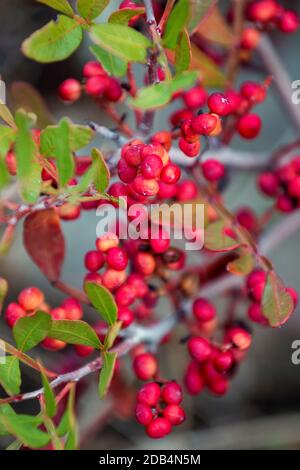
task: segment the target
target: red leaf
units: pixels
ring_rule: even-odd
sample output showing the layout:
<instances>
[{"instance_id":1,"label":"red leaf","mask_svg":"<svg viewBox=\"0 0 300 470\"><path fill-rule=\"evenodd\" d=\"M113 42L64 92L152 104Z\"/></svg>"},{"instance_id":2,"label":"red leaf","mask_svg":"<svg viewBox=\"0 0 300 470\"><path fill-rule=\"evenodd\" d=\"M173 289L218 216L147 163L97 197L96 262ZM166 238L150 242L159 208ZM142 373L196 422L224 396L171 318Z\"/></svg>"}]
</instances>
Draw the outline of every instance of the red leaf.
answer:
<instances>
[{"instance_id":1,"label":"red leaf","mask_svg":"<svg viewBox=\"0 0 300 470\"><path fill-rule=\"evenodd\" d=\"M24 223L23 240L25 248L32 259L39 268L48 279L53 282L59 279L64 258L65 250L65 243L62 231L61 232L60 220L54 209L46 209L48 210L38 211L27 216Z\"/></svg>"}]
</instances>

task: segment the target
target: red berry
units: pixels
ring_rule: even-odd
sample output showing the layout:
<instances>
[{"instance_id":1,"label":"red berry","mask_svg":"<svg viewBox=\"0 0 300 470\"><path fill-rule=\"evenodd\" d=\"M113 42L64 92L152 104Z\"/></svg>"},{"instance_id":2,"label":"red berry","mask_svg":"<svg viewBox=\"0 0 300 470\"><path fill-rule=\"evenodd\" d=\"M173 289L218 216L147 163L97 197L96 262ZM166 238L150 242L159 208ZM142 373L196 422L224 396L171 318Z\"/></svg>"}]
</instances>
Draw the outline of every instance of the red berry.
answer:
<instances>
[{"instance_id":1,"label":"red berry","mask_svg":"<svg viewBox=\"0 0 300 470\"><path fill-rule=\"evenodd\" d=\"M83 311L81 306L78 300L74 298L66 298L62 304L62 308L64 308L66 312L66 318L69 320L79 320L81 319L83 315Z\"/></svg>"},{"instance_id":2,"label":"red berry","mask_svg":"<svg viewBox=\"0 0 300 470\"><path fill-rule=\"evenodd\" d=\"M154 179L147 179L142 176L143 175L137 175L132 184L133 186L134 191L143 196L153 196L157 194L159 190L159 186L157 181Z\"/></svg>"},{"instance_id":3,"label":"red berry","mask_svg":"<svg viewBox=\"0 0 300 470\"><path fill-rule=\"evenodd\" d=\"M131 285L126 284L122 284L124 285L120 286L115 295L115 299L118 306L124 306L122 307L128 306L134 302L136 298L136 293L134 289Z\"/></svg>"},{"instance_id":4,"label":"red berry","mask_svg":"<svg viewBox=\"0 0 300 470\"><path fill-rule=\"evenodd\" d=\"M151 408L147 405L140 403L136 405L135 412L136 419L139 423L145 426L149 425L151 422L153 417Z\"/></svg>"},{"instance_id":5,"label":"red berry","mask_svg":"<svg viewBox=\"0 0 300 470\"><path fill-rule=\"evenodd\" d=\"M83 76L87 78L99 75L106 75L106 73L100 63L96 61L90 61L85 64L83 68Z\"/></svg>"},{"instance_id":6,"label":"red berry","mask_svg":"<svg viewBox=\"0 0 300 470\"><path fill-rule=\"evenodd\" d=\"M151 137L151 142L154 143L160 144L161 145L168 151L170 150L172 143L172 137L170 132L165 131L161 131L156 133Z\"/></svg>"},{"instance_id":7,"label":"red berry","mask_svg":"<svg viewBox=\"0 0 300 470\"><path fill-rule=\"evenodd\" d=\"M203 390L204 386L204 380L202 375L198 369L198 367L195 363L191 363L188 367L187 371L186 372L184 380L185 380L185 385L190 395L197 395Z\"/></svg>"},{"instance_id":8,"label":"red berry","mask_svg":"<svg viewBox=\"0 0 300 470\"><path fill-rule=\"evenodd\" d=\"M252 50L256 48L259 42L260 38L260 32L256 29L252 27L246 27L243 31L241 39L241 48L248 50Z\"/></svg>"},{"instance_id":9,"label":"red berry","mask_svg":"<svg viewBox=\"0 0 300 470\"><path fill-rule=\"evenodd\" d=\"M146 431L149 437L155 439L163 438L171 432L171 426L170 421L164 418L160 417L156 418L147 426Z\"/></svg>"},{"instance_id":10,"label":"red berry","mask_svg":"<svg viewBox=\"0 0 300 470\"><path fill-rule=\"evenodd\" d=\"M109 80L105 89L104 90L104 97L108 100L114 102L115 102L119 101L122 96L123 93L122 88L118 80L112 77L109 77Z\"/></svg>"},{"instance_id":11,"label":"red berry","mask_svg":"<svg viewBox=\"0 0 300 470\"><path fill-rule=\"evenodd\" d=\"M276 208L280 211L284 213L289 213L293 211L295 207L294 206L293 201L286 195L279 195L276 202Z\"/></svg>"},{"instance_id":12,"label":"red berry","mask_svg":"<svg viewBox=\"0 0 300 470\"><path fill-rule=\"evenodd\" d=\"M223 164L222 163L218 161L213 159L209 159L204 162L201 166L204 178L207 180L211 182L215 182L220 180L220 179L224 177L225 173L225 169Z\"/></svg>"},{"instance_id":13,"label":"red berry","mask_svg":"<svg viewBox=\"0 0 300 470\"><path fill-rule=\"evenodd\" d=\"M23 289L20 293L18 297L18 301L21 307L22 307L27 311L31 311L37 309L41 304L44 300L44 295L41 291L41 290L35 287L28 287L30 288Z\"/></svg>"},{"instance_id":14,"label":"red berry","mask_svg":"<svg viewBox=\"0 0 300 470\"><path fill-rule=\"evenodd\" d=\"M122 321L122 328L126 328L132 324L134 320L134 313L128 308L123 306L119 306L118 304L118 321Z\"/></svg>"},{"instance_id":15,"label":"red berry","mask_svg":"<svg viewBox=\"0 0 300 470\"><path fill-rule=\"evenodd\" d=\"M190 143L185 140L185 139L181 137L178 142L178 145L182 152L189 157L194 157L198 155L201 147L200 140Z\"/></svg>"},{"instance_id":16,"label":"red berry","mask_svg":"<svg viewBox=\"0 0 300 470\"><path fill-rule=\"evenodd\" d=\"M183 94L183 99L185 103L188 108L199 108L203 107L206 103L207 98L207 94L206 90L202 87L200 86L196 86L187 91Z\"/></svg>"},{"instance_id":17,"label":"red berry","mask_svg":"<svg viewBox=\"0 0 300 470\"><path fill-rule=\"evenodd\" d=\"M213 360L213 365L217 371L221 373L229 371L233 365L234 361L234 358L232 353L229 349L228 351L218 351L214 357Z\"/></svg>"},{"instance_id":18,"label":"red berry","mask_svg":"<svg viewBox=\"0 0 300 470\"><path fill-rule=\"evenodd\" d=\"M87 252L84 260L86 269L91 272L95 272L99 270L104 264L105 260L103 255L101 251L96 250L92 250L88 252Z\"/></svg>"},{"instance_id":19,"label":"red berry","mask_svg":"<svg viewBox=\"0 0 300 470\"><path fill-rule=\"evenodd\" d=\"M197 362L202 363L206 362L211 356L212 352L212 348L208 340L204 338L200 337L193 337L189 339L187 346L190 354Z\"/></svg>"},{"instance_id":20,"label":"red berry","mask_svg":"<svg viewBox=\"0 0 300 470\"><path fill-rule=\"evenodd\" d=\"M178 405L174 405L170 404L163 411L163 415L171 424L172 425L179 425L183 423L185 421L186 417L184 410L180 407Z\"/></svg>"},{"instance_id":21,"label":"red berry","mask_svg":"<svg viewBox=\"0 0 300 470\"><path fill-rule=\"evenodd\" d=\"M255 114L248 114L240 118L237 124L237 129L240 135L245 138L250 139L255 138L260 132L262 124L259 116Z\"/></svg>"},{"instance_id":22,"label":"red berry","mask_svg":"<svg viewBox=\"0 0 300 470\"><path fill-rule=\"evenodd\" d=\"M41 343L44 348L50 351L57 351L62 349L66 347L67 344L64 342L53 338L47 337L41 342Z\"/></svg>"},{"instance_id":23,"label":"red berry","mask_svg":"<svg viewBox=\"0 0 300 470\"><path fill-rule=\"evenodd\" d=\"M123 158L121 158L118 163L118 173L120 180L124 182L125 183L130 183L133 181L137 174L137 169L131 166L129 166Z\"/></svg>"},{"instance_id":24,"label":"red berry","mask_svg":"<svg viewBox=\"0 0 300 470\"><path fill-rule=\"evenodd\" d=\"M184 139L189 143L197 142L199 140L198 133L193 129L191 120L187 120L182 123L181 130L181 134Z\"/></svg>"},{"instance_id":25,"label":"red berry","mask_svg":"<svg viewBox=\"0 0 300 470\"><path fill-rule=\"evenodd\" d=\"M292 33L296 31L299 27L299 19L298 15L295 11L291 10L284 10L278 21L278 26L281 31L285 33Z\"/></svg>"},{"instance_id":26,"label":"red berry","mask_svg":"<svg viewBox=\"0 0 300 470\"><path fill-rule=\"evenodd\" d=\"M177 185L171 185L167 184L160 180L159 183L159 188L158 197L163 200L166 199L174 198L177 195L178 189Z\"/></svg>"},{"instance_id":27,"label":"red berry","mask_svg":"<svg viewBox=\"0 0 300 470\"><path fill-rule=\"evenodd\" d=\"M102 95L105 91L107 87L109 82L109 78L107 76L103 75L99 75L97 76L93 76L88 78L85 85L85 90L87 94L93 97L98 97Z\"/></svg>"},{"instance_id":28,"label":"red berry","mask_svg":"<svg viewBox=\"0 0 300 470\"><path fill-rule=\"evenodd\" d=\"M6 155L6 160L5 158L7 168L10 174L10 175L15 176L17 172L17 165L16 156L14 152L13 151L9 151Z\"/></svg>"},{"instance_id":29,"label":"red berry","mask_svg":"<svg viewBox=\"0 0 300 470\"><path fill-rule=\"evenodd\" d=\"M279 6L277 2L273 0L261 0L253 3L249 5L248 12L248 16L251 20L260 22L265 23L269 22L275 19L277 15L279 10Z\"/></svg>"},{"instance_id":30,"label":"red berry","mask_svg":"<svg viewBox=\"0 0 300 470\"><path fill-rule=\"evenodd\" d=\"M106 260L110 268L121 271L125 269L127 267L128 261L128 257L126 252L123 248L115 247L111 247L107 252L107 256Z\"/></svg>"},{"instance_id":31,"label":"red berry","mask_svg":"<svg viewBox=\"0 0 300 470\"><path fill-rule=\"evenodd\" d=\"M248 81L248 82L243 83L241 87L241 94L249 101L253 104L261 103L265 100L266 96L266 88L262 85L260 83L252 82Z\"/></svg>"},{"instance_id":32,"label":"red berry","mask_svg":"<svg viewBox=\"0 0 300 470\"><path fill-rule=\"evenodd\" d=\"M198 194L198 189L196 184L191 180L186 180L179 183L178 186L177 196L177 200L181 201L185 201L192 200L196 198Z\"/></svg>"},{"instance_id":33,"label":"red berry","mask_svg":"<svg viewBox=\"0 0 300 470\"><path fill-rule=\"evenodd\" d=\"M139 144L135 145L131 145L123 152L124 154L122 158L126 161L127 165L134 167L140 166L141 162L141 154L142 146Z\"/></svg>"},{"instance_id":34,"label":"red berry","mask_svg":"<svg viewBox=\"0 0 300 470\"><path fill-rule=\"evenodd\" d=\"M90 346L84 345L74 345L74 348L77 354L81 357L87 357L91 355L94 350L94 348Z\"/></svg>"},{"instance_id":35,"label":"red berry","mask_svg":"<svg viewBox=\"0 0 300 470\"><path fill-rule=\"evenodd\" d=\"M140 251L135 258L135 266L138 271L142 274L146 276L147 276L151 275L154 271L156 267L156 263L155 258L149 253L141 252Z\"/></svg>"},{"instance_id":36,"label":"red berry","mask_svg":"<svg viewBox=\"0 0 300 470\"><path fill-rule=\"evenodd\" d=\"M250 347L252 340L251 334L243 328L239 327L232 327L227 331L226 335L226 339L232 343L235 347L241 351L245 351L246 350Z\"/></svg>"},{"instance_id":37,"label":"red berry","mask_svg":"<svg viewBox=\"0 0 300 470\"><path fill-rule=\"evenodd\" d=\"M95 243L96 245L97 250L104 252L106 252L110 249L116 247L118 247L119 242L119 238L118 237L115 233L111 232L110 232L103 235L97 239Z\"/></svg>"},{"instance_id":38,"label":"red berry","mask_svg":"<svg viewBox=\"0 0 300 470\"><path fill-rule=\"evenodd\" d=\"M75 79L70 78L62 82L59 87L59 94L61 99L65 101L73 102L79 99L81 95L81 85L79 81Z\"/></svg>"},{"instance_id":39,"label":"red berry","mask_svg":"<svg viewBox=\"0 0 300 470\"><path fill-rule=\"evenodd\" d=\"M151 238L150 242L152 250L156 253L163 253L167 251L169 249L170 245L170 237L169 233L164 230L159 230L158 237L159 238Z\"/></svg>"},{"instance_id":40,"label":"red berry","mask_svg":"<svg viewBox=\"0 0 300 470\"><path fill-rule=\"evenodd\" d=\"M258 323L262 325L268 325L268 322L265 316L263 315L262 310L260 304L256 303L253 303L249 305L248 312L247 312L249 319L256 323Z\"/></svg>"},{"instance_id":41,"label":"red berry","mask_svg":"<svg viewBox=\"0 0 300 470\"><path fill-rule=\"evenodd\" d=\"M194 301L193 306L193 313L197 320L201 322L205 322L210 321L216 316L216 312L215 308L212 303L207 300L203 298L199 298Z\"/></svg>"},{"instance_id":42,"label":"red berry","mask_svg":"<svg viewBox=\"0 0 300 470\"><path fill-rule=\"evenodd\" d=\"M24 317L26 316L26 312L19 304L15 303L10 303L7 307L5 313L5 318L10 328L11 327L12 328L15 324L19 318Z\"/></svg>"},{"instance_id":43,"label":"red berry","mask_svg":"<svg viewBox=\"0 0 300 470\"><path fill-rule=\"evenodd\" d=\"M83 286L86 282L89 282L94 283L98 285L102 285L102 276L100 274L96 273L91 273L90 271L84 278Z\"/></svg>"},{"instance_id":44,"label":"red berry","mask_svg":"<svg viewBox=\"0 0 300 470\"><path fill-rule=\"evenodd\" d=\"M160 176L162 181L167 184L174 184L179 180L181 175L181 171L179 167L177 165L173 164L168 164L162 169L161 174Z\"/></svg>"},{"instance_id":45,"label":"red berry","mask_svg":"<svg viewBox=\"0 0 300 470\"><path fill-rule=\"evenodd\" d=\"M211 392L217 395L221 396L226 394L228 390L229 384L228 378L220 376L217 380L213 381L209 381L207 384L207 386Z\"/></svg>"},{"instance_id":46,"label":"red berry","mask_svg":"<svg viewBox=\"0 0 300 470\"><path fill-rule=\"evenodd\" d=\"M195 132L202 135L209 135L213 132L216 127L218 122L216 116L212 114L206 113L205 114L201 114L193 119L191 122L192 127Z\"/></svg>"},{"instance_id":47,"label":"red berry","mask_svg":"<svg viewBox=\"0 0 300 470\"><path fill-rule=\"evenodd\" d=\"M258 181L258 185L262 192L267 195L270 196L274 196L277 194L279 187L279 182L277 177L274 173L270 172L264 172L259 176Z\"/></svg>"},{"instance_id":48,"label":"red berry","mask_svg":"<svg viewBox=\"0 0 300 470\"><path fill-rule=\"evenodd\" d=\"M215 92L210 95L208 99L208 107L210 108L211 112L215 113L221 116L225 116L231 112L231 108L230 103L228 99L224 94L219 92Z\"/></svg>"},{"instance_id":49,"label":"red berry","mask_svg":"<svg viewBox=\"0 0 300 470\"><path fill-rule=\"evenodd\" d=\"M160 397L161 392L160 387L156 382L151 382L146 384L138 391L137 396L137 401L140 403L147 405L151 407L155 407L158 404Z\"/></svg>"},{"instance_id":50,"label":"red berry","mask_svg":"<svg viewBox=\"0 0 300 470\"><path fill-rule=\"evenodd\" d=\"M177 127L181 125L183 121L192 119L193 117L193 113L191 110L187 109L180 109L172 114L170 118L171 124L175 127Z\"/></svg>"},{"instance_id":51,"label":"red berry","mask_svg":"<svg viewBox=\"0 0 300 470\"><path fill-rule=\"evenodd\" d=\"M122 285L126 279L127 274L125 270L123 271L119 271L112 269L107 269L107 271L103 273L102 279L102 283L107 289L112 290L116 289Z\"/></svg>"},{"instance_id":52,"label":"red berry","mask_svg":"<svg viewBox=\"0 0 300 470\"><path fill-rule=\"evenodd\" d=\"M258 223L258 221L256 215L252 209L247 207L238 210L236 214L236 218L240 225L241 225L251 232L256 230Z\"/></svg>"},{"instance_id":53,"label":"red berry","mask_svg":"<svg viewBox=\"0 0 300 470\"><path fill-rule=\"evenodd\" d=\"M298 176L293 179L293 180L289 182L288 187L288 194L292 197L300 199L300 176Z\"/></svg>"},{"instance_id":54,"label":"red berry","mask_svg":"<svg viewBox=\"0 0 300 470\"><path fill-rule=\"evenodd\" d=\"M169 382L163 386L161 393L162 399L163 399L165 403L173 405L179 405L182 401L183 398L182 393L182 389L180 385L178 383L174 382Z\"/></svg>"},{"instance_id":55,"label":"red berry","mask_svg":"<svg viewBox=\"0 0 300 470\"><path fill-rule=\"evenodd\" d=\"M148 290L148 287L142 275L137 273L133 273L128 276L127 280L127 284L131 285L135 291L137 297L143 297L147 294Z\"/></svg>"},{"instance_id":56,"label":"red berry","mask_svg":"<svg viewBox=\"0 0 300 470\"><path fill-rule=\"evenodd\" d=\"M51 309L50 313L51 317L55 320L63 320L67 318L66 314L66 310L65 309L61 307L56 307L58 308Z\"/></svg>"},{"instance_id":57,"label":"red berry","mask_svg":"<svg viewBox=\"0 0 300 470\"><path fill-rule=\"evenodd\" d=\"M133 368L137 377L141 380L148 380L152 378L156 375L158 368L157 360L156 359L152 354L148 353L143 353L135 357L133 364Z\"/></svg>"},{"instance_id":58,"label":"red berry","mask_svg":"<svg viewBox=\"0 0 300 470\"><path fill-rule=\"evenodd\" d=\"M160 174L163 167L163 163L160 157L156 155L147 155L143 160L140 167L141 172L144 177L148 179L159 177Z\"/></svg>"}]
</instances>

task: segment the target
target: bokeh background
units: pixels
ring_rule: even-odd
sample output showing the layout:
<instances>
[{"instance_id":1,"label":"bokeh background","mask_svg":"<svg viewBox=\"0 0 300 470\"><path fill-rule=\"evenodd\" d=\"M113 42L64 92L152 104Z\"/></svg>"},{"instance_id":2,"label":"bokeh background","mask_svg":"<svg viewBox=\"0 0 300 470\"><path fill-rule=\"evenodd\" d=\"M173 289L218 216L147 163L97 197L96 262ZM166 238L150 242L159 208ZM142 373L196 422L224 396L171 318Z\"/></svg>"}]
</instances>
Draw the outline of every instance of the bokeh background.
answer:
<instances>
[{"instance_id":1,"label":"bokeh background","mask_svg":"<svg viewBox=\"0 0 300 470\"><path fill-rule=\"evenodd\" d=\"M199 397L190 399L186 394L184 405L188 418L185 424L168 438L158 442L147 439L142 430L130 415L133 399L134 380L129 371L130 362L122 361L126 381L115 384L116 393L121 399L121 405L110 395L103 403L97 398L97 377L90 378L80 386L78 409L79 422L82 432L82 449L153 449L157 448L180 449L300 448L300 367L291 363L291 344L296 339L300 339L300 323L299 310L284 327L275 330L258 327L254 329L254 341L248 356L233 381L229 392L225 397L215 398L205 392ZM32 0L1 0L0 59L0 72L8 87L16 80L24 80L34 85L44 97L52 114L57 118L67 114L73 121L83 123L90 119L114 127L107 117L90 101L84 98L72 106L64 106L57 97L57 87L62 80L71 76L80 77L82 64L91 58L86 42L69 60L51 65L41 65L25 59L20 50L21 41L55 15L50 9ZM292 123L272 85L268 98L258 109L264 124L260 137L252 142L244 142L238 138L233 141L233 148L252 151L254 159L257 152L269 153L280 145L293 140L296 136ZM64 298L60 293L50 287L24 251L22 245L22 231L20 226L16 240L9 255L0 261L0 275L8 279L10 286L8 300L14 299L20 290L27 286L36 285L44 290L48 302L55 307ZM63 279L77 287L81 286L84 273L83 260L84 253L94 245L97 218L93 212L85 212L79 220L62 226L69 246L63 274ZM229 184L224 192L226 203L231 209L250 204L258 214L263 212L269 202L259 196L255 188L255 175L251 172L231 171ZM300 234L298 233L271 253L271 257L279 273L288 284L300 292ZM292 80L300 79L300 67L299 54L300 34L287 35L272 32L271 38L282 61ZM169 378L181 378L187 356L184 346L178 343L183 331L178 331L173 337L170 345L162 348L160 355L163 370ZM65 369L78 367L81 363L72 350L62 353L46 353L39 349L35 353L52 368L61 363ZM263 80L266 75L256 57L258 66L254 71L247 67L242 68L238 81L249 80ZM39 377L27 369L23 369L25 390L31 390L39 386ZM37 412L37 404L32 401L18 405L18 411ZM155 122L156 129L165 128L167 119L166 112L159 112ZM1 318L0 323L1 337L10 338L11 332ZM282 1L285 6L300 10L300 1ZM227 300L221 297L218 301L220 316L226 308ZM158 316L168 313L168 307L162 302L158 309ZM117 8L119 2L112 0L106 14ZM228 6L228 1L220 0L219 5L225 10ZM86 318L92 318L92 313L86 310ZM139 78L142 83L142 70L138 70ZM0 442L4 448L7 441L3 438ZM99 140L98 145L108 145ZM244 314L243 308L240 313L241 319Z\"/></svg>"}]
</instances>

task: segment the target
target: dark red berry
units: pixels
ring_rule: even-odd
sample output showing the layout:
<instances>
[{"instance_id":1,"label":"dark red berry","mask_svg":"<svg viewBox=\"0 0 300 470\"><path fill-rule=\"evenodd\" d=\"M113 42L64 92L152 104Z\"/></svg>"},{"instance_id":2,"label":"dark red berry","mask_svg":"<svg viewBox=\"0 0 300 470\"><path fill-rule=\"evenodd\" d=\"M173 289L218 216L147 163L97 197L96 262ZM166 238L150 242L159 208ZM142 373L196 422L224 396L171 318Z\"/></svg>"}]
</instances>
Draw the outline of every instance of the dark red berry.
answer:
<instances>
[{"instance_id":1,"label":"dark red berry","mask_svg":"<svg viewBox=\"0 0 300 470\"><path fill-rule=\"evenodd\" d=\"M193 306L193 313L197 320L201 322L205 322L210 321L216 316L216 312L215 308L212 303L207 300L203 298L199 298L194 301Z\"/></svg>"},{"instance_id":2,"label":"dark red berry","mask_svg":"<svg viewBox=\"0 0 300 470\"><path fill-rule=\"evenodd\" d=\"M160 397L161 392L160 387L156 382L151 382L146 384L138 391L137 396L137 402L142 403L151 407L155 407L158 404Z\"/></svg>"},{"instance_id":3,"label":"dark red berry","mask_svg":"<svg viewBox=\"0 0 300 470\"><path fill-rule=\"evenodd\" d=\"M189 339L187 346L190 354L197 362L202 363L206 362L211 356L212 352L212 348L208 340L204 338L200 337L193 337Z\"/></svg>"}]
</instances>

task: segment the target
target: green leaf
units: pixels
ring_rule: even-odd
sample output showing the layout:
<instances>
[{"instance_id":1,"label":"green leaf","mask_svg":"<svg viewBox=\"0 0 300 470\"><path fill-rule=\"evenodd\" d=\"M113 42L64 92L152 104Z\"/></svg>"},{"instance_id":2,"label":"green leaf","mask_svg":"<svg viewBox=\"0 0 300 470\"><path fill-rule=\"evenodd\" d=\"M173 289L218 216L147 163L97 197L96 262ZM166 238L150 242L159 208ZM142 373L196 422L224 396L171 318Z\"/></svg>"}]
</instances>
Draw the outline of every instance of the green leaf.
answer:
<instances>
[{"instance_id":1,"label":"green leaf","mask_svg":"<svg viewBox=\"0 0 300 470\"><path fill-rule=\"evenodd\" d=\"M262 302L262 307L263 315L268 319L270 326L274 327L278 327L284 324L288 319L294 310L294 305L293 300L291 296L288 292L280 279L273 270L268 274L264 290Z\"/></svg>"},{"instance_id":2,"label":"green leaf","mask_svg":"<svg viewBox=\"0 0 300 470\"><path fill-rule=\"evenodd\" d=\"M4 415L6 416L0 414L0 425L4 426L10 434L14 435L18 439L24 444L29 447L36 448L43 447L49 443L50 437L44 432L37 428L42 422L41 418L32 416L24 415Z\"/></svg>"},{"instance_id":3,"label":"green leaf","mask_svg":"<svg viewBox=\"0 0 300 470\"><path fill-rule=\"evenodd\" d=\"M205 231L205 248L211 251L221 252L232 251L240 246L240 242L234 239L230 236L225 233L227 228L223 220L219 220L208 225Z\"/></svg>"},{"instance_id":4,"label":"green leaf","mask_svg":"<svg viewBox=\"0 0 300 470\"><path fill-rule=\"evenodd\" d=\"M109 184L110 178L110 174L109 170L101 153L98 149L94 148L91 153L93 165L95 166L95 176L94 183L96 188L99 193L101 193L105 191Z\"/></svg>"},{"instance_id":5,"label":"green leaf","mask_svg":"<svg viewBox=\"0 0 300 470\"><path fill-rule=\"evenodd\" d=\"M101 64L108 74L118 77L122 77L126 74L127 68L127 61L124 60L112 54L106 50L97 45L91 45L90 50L97 59Z\"/></svg>"},{"instance_id":6,"label":"green leaf","mask_svg":"<svg viewBox=\"0 0 300 470\"><path fill-rule=\"evenodd\" d=\"M142 109L144 110L153 109L164 106L171 100L172 96L176 91L188 88L193 85L193 84L198 77L198 73L194 71L192 72L185 72L171 80L166 80L157 84L152 85L140 89L136 97L128 100L129 105L131 105L136 108Z\"/></svg>"},{"instance_id":7,"label":"green leaf","mask_svg":"<svg viewBox=\"0 0 300 470\"><path fill-rule=\"evenodd\" d=\"M19 363L19 361L16 356L5 356L5 364L0 364L0 383L9 395L15 395L20 392L21 378Z\"/></svg>"},{"instance_id":8,"label":"green leaf","mask_svg":"<svg viewBox=\"0 0 300 470\"><path fill-rule=\"evenodd\" d=\"M141 7L141 8L132 9L128 8L121 9L114 12L109 16L108 21L110 23L128 25L128 22L134 17L138 15L141 15L145 13L145 8Z\"/></svg>"},{"instance_id":9,"label":"green leaf","mask_svg":"<svg viewBox=\"0 0 300 470\"><path fill-rule=\"evenodd\" d=\"M122 322L121 321L117 321L111 326L110 326L106 335L104 343L104 346L106 350L110 349L113 345L116 338L117 337L122 326Z\"/></svg>"},{"instance_id":10,"label":"green leaf","mask_svg":"<svg viewBox=\"0 0 300 470\"><path fill-rule=\"evenodd\" d=\"M101 398L102 400L105 396L108 390L113 376L115 364L117 356L117 353L104 352L102 356L103 358L103 364L102 368L100 372L99 381L99 389L98 387L100 399Z\"/></svg>"},{"instance_id":11,"label":"green leaf","mask_svg":"<svg viewBox=\"0 0 300 470\"><path fill-rule=\"evenodd\" d=\"M189 68L191 60L191 48L190 41L188 33L186 29L184 29L182 33L180 33L176 47L175 54L175 67L176 73L180 74L181 73Z\"/></svg>"},{"instance_id":12,"label":"green leaf","mask_svg":"<svg viewBox=\"0 0 300 470\"><path fill-rule=\"evenodd\" d=\"M109 3L110 0L77 0L77 7L78 11L82 17L89 21L99 16L102 11L106 8Z\"/></svg>"},{"instance_id":13,"label":"green leaf","mask_svg":"<svg viewBox=\"0 0 300 470\"><path fill-rule=\"evenodd\" d=\"M82 125L74 124L69 120L65 119L68 123L69 127L69 137L70 147L73 152L74 152L82 148L87 146L90 142L94 134L94 133L90 127Z\"/></svg>"},{"instance_id":14,"label":"green leaf","mask_svg":"<svg viewBox=\"0 0 300 470\"><path fill-rule=\"evenodd\" d=\"M21 194L26 203L32 204L36 202L40 193L41 181L41 168L38 162L38 156L37 147L31 135L31 128L34 122L30 114L27 114L21 110L16 112L16 122L18 129L15 146L15 150L17 162L17 176L21 186Z\"/></svg>"},{"instance_id":15,"label":"green leaf","mask_svg":"<svg viewBox=\"0 0 300 470\"><path fill-rule=\"evenodd\" d=\"M0 100L0 118L10 126L13 127L15 127L15 122L13 117L10 111L6 105Z\"/></svg>"},{"instance_id":16,"label":"green leaf","mask_svg":"<svg viewBox=\"0 0 300 470\"><path fill-rule=\"evenodd\" d=\"M4 158L5 157L13 142L15 141L16 133L15 129L2 125L0 125L0 156Z\"/></svg>"},{"instance_id":17,"label":"green leaf","mask_svg":"<svg viewBox=\"0 0 300 470\"><path fill-rule=\"evenodd\" d=\"M71 148L70 137L70 132L69 121L64 117L57 126L49 126L41 133L40 144L40 151L45 156L55 156L56 158L60 185L65 186L73 176L75 166L74 159Z\"/></svg>"},{"instance_id":18,"label":"green leaf","mask_svg":"<svg viewBox=\"0 0 300 470\"><path fill-rule=\"evenodd\" d=\"M142 34L127 26L109 23L107 24L100 24L96 25L91 28L91 37L94 42L109 52L125 60L145 63L147 56L147 48L153 44L144 36Z\"/></svg>"},{"instance_id":19,"label":"green leaf","mask_svg":"<svg viewBox=\"0 0 300 470\"><path fill-rule=\"evenodd\" d=\"M50 314L40 311L31 316L25 317L20 318L16 323L13 328L13 334L17 345L19 350L23 352L33 348L41 342L47 335L51 328L51 324L52 320Z\"/></svg>"},{"instance_id":20,"label":"green leaf","mask_svg":"<svg viewBox=\"0 0 300 470\"><path fill-rule=\"evenodd\" d=\"M49 332L48 336L59 340L64 341L70 344L79 344L93 347L97 349L101 349L102 345L96 333L91 326L87 323L83 321L79 320L57 320L52 322L52 326Z\"/></svg>"},{"instance_id":21,"label":"green leaf","mask_svg":"<svg viewBox=\"0 0 300 470\"><path fill-rule=\"evenodd\" d=\"M87 295L95 309L99 312L104 319L109 325L113 325L117 319L117 306L113 297L111 293L104 287L87 281L84 285L84 289Z\"/></svg>"},{"instance_id":22,"label":"green leaf","mask_svg":"<svg viewBox=\"0 0 300 470\"><path fill-rule=\"evenodd\" d=\"M45 409L47 416L51 418L55 416L57 411L57 407L54 393L51 387L50 386L47 376L42 365L40 364L41 373L42 381L44 392L45 405Z\"/></svg>"},{"instance_id":23,"label":"green leaf","mask_svg":"<svg viewBox=\"0 0 300 470\"><path fill-rule=\"evenodd\" d=\"M249 274L253 269L254 265L254 261L253 257L251 253L244 253L236 259L232 261L227 264L227 270L230 272L235 275L240 275L244 276Z\"/></svg>"},{"instance_id":24,"label":"green leaf","mask_svg":"<svg viewBox=\"0 0 300 470\"><path fill-rule=\"evenodd\" d=\"M11 86L9 90L9 95L13 105L14 110L21 108L28 112L34 113L37 117L37 125L41 130L45 127L54 123L54 119L51 115L43 98L37 90L29 83L20 81L15 81Z\"/></svg>"},{"instance_id":25,"label":"green leaf","mask_svg":"<svg viewBox=\"0 0 300 470\"><path fill-rule=\"evenodd\" d=\"M81 26L74 20L63 15L58 15L57 21L51 21L42 28L36 31L23 42L22 47L23 52L27 57L42 63L49 63L63 60L70 56L79 46L82 40L83 34Z\"/></svg>"},{"instance_id":26,"label":"green leaf","mask_svg":"<svg viewBox=\"0 0 300 470\"><path fill-rule=\"evenodd\" d=\"M8 404L4 404L0 405L0 416L13 415L15 415L16 414L12 407ZM3 436L9 434L9 433L5 427L1 423L0 426L0 436Z\"/></svg>"},{"instance_id":27,"label":"green leaf","mask_svg":"<svg viewBox=\"0 0 300 470\"><path fill-rule=\"evenodd\" d=\"M169 16L166 24L165 31L163 39L163 43L165 47L171 49L175 49L180 32L182 31L188 19L189 15L189 0L179 0L174 7L171 12Z\"/></svg>"},{"instance_id":28,"label":"green leaf","mask_svg":"<svg viewBox=\"0 0 300 470\"><path fill-rule=\"evenodd\" d=\"M36 0L40 3L42 3L56 10L69 16L73 16L74 14L74 12L67 0Z\"/></svg>"},{"instance_id":29,"label":"green leaf","mask_svg":"<svg viewBox=\"0 0 300 470\"><path fill-rule=\"evenodd\" d=\"M225 76L223 72L209 56L201 51L195 44L191 44L192 57L191 62L191 69L194 69L200 72L201 79L204 86L216 88L221 88L225 86L226 82Z\"/></svg>"},{"instance_id":30,"label":"green leaf","mask_svg":"<svg viewBox=\"0 0 300 470\"><path fill-rule=\"evenodd\" d=\"M205 0L204 2L202 1L195 1L190 3L190 14L188 24L188 29L189 33L192 33L199 25L199 24L205 17L209 12L210 9L216 4L216 0Z\"/></svg>"},{"instance_id":31,"label":"green leaf","mask_svg":"<svg viewBox=\"0 0 300 470\"><path fill-rule=\"evenodd\" d=\"M4 161L3 161L0 156L0 189L8 184L10 177L7 167Z\"/></svg>"}]
</instances>

